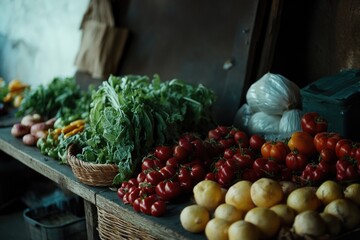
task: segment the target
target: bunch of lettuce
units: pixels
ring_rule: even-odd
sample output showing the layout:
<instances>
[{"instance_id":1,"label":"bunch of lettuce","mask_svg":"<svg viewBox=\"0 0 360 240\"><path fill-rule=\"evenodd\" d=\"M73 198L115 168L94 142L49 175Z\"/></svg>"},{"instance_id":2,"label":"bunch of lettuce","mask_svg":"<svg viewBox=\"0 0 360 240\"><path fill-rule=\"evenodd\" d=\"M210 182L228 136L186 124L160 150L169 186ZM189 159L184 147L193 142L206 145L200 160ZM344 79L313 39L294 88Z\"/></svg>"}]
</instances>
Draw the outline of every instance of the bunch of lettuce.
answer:
<instances>
[{"instance_id":1,"label":"bunch of lettuce","mask_svg":"<svg viewBox=\"0 0 360 240\"><path fill-rule=\"evenodd\" d=\"M114 184L118 184L132 176L140 159L153 147L160 144L170 143L176 139L185 132L194 131L198 132L205 131L213 122L211 109L215 100L214 92L200 84L194 86L177 79L166 81L161 81L158 75L154 75L152 79L146 76L129 75L120 77L110 76L108 80L103 82L92 96L91 109L89 115L89 124L78 140L78 144L82 147L82 151L77 157L85 161L100 163L116 163L119 168L119 173L114 180Z\"/></svg>"}]
</instances>

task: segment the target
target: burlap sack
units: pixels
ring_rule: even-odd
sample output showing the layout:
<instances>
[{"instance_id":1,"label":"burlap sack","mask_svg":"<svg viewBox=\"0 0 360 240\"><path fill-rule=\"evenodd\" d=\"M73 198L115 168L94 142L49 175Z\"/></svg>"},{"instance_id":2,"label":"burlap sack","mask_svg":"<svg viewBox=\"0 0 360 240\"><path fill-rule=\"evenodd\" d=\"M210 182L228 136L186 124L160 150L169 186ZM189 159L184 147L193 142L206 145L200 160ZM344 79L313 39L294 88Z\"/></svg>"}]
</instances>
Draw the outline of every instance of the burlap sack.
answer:
<instances>
[{"instance_id":1,"label":"burlap sack","mask_svg":"<svg viewBox=\"0 0 360 240\"><path fill-rule=\"evenodd\" d=\"M97 78L106 79L111 74L115 74L117 70L119 62L121 58L128 34L128 30L124 28L118 28L114 26L114 21L111 6L109 0L92 0L82 20L80 28L83 30L82 35L81 44L75 60L75 64L79 71L90 73L92 77Z\"/></svg>"}]
</instances>

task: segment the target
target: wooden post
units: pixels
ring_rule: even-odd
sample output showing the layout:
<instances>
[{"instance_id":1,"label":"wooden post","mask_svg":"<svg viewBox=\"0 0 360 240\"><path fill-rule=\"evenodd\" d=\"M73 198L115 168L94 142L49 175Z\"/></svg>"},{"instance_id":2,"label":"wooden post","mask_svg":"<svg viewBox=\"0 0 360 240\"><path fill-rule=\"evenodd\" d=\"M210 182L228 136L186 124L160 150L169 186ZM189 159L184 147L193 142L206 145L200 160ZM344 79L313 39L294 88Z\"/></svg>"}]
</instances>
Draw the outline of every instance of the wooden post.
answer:
<instances>
[{"instance_id":1,"label":"wooden post","mask_svg":"<svg viewBox=\"0 0 360 240\"><path fill-rule=\"evenodd\" d=\"M99 236L97 229L97 208L95 205L84 199L84 205L86 222L87 234L87 239L90 240L98 240L100 239Z\"/></svg>"}]
</instances>

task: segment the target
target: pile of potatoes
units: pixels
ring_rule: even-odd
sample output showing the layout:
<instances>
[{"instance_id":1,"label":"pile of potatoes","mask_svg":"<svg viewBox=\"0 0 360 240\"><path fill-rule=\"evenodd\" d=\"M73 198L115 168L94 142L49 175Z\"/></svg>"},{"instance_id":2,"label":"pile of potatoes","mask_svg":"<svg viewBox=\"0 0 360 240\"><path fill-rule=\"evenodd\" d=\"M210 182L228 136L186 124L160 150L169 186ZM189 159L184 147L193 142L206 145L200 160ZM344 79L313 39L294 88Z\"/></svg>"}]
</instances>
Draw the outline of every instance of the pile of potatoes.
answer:
<instances>
[{"instance_id":1,"label":"pile of potatoes","mask_svg":"<svg viewBox=\"0 0 360 240\"><path fill-rule=\"evenodd\" d=\"M40 115L38 114L33 114L31 115L27 115L22 118L20 123L15 123L12 128L11 131L12 136L19 138L22 138L22 140L25 145L34 146L36 145L38 139L46 137L49 129L53 128L56 119L54 118L44 121Z\"/></svg>"},{"instance_id":2,"label":"pile of potatoes","mask_svg":"<svg viewBox=\"0 0 360 240\"><path fill-rule=\"evenodd\" d=\"M360 227L360 182L343 184L330 180L323 182L319 187L299 186L291 182L280 182L267 178L262 178L253 183L243 180L236 183L226 190L221 188L217 183L207 180L199 182L193 189L195 204L185 207L180 214L180 222L185 230L195 233L204 233L209 240L230 239L272 239L285 237L289 239L309 238L314 239L335 237Z\"/></svg>"}]
</instances>

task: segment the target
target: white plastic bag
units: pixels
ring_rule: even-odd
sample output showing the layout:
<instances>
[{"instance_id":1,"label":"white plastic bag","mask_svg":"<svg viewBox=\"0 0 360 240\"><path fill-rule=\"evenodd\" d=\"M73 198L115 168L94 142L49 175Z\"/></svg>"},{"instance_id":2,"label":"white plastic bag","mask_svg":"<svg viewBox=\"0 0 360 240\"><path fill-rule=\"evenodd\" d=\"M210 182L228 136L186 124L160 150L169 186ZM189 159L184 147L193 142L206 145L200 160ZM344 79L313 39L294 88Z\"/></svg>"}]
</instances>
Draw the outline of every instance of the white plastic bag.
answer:
<instances>
[{"instance_id":1,"label":"white plastic bag","mask_svg":"<svg viewBox=\"0 0 360 240\"><path fill-rule=\"evenodd\" d=\"M248 127L249 121L253 113L252 112L248 104L245 103L240 107L236 113L233 123L234 126L239 129L246 130Z\"/></svg>"},{"instance_id":2,"label":"white plastic bag","mask_svg":"<svg viewBox=\"0 0 360 240\"><path fill-rule=\"evenodd\" d=\"M286 78L279 74L266 73L266 74L250 86L249 90L247 91L246 98L248 104L253 112L261 111L273 115L281 115L284 111L296 108L298 108L301 102L300 90L297 85Z\"/></svg>"},{"instance_id":3,"label":"white plastic bag","mask_svg":"<svg viewBox=\"0 0 360 240\"><path fill-rule=\"evenodd\" d=\"M255 112L251 117L249 121L248 128L249 132L252 134L277 134L279 131L279 127L281 116L279 115L270 115L264 112Z\"/></svg>"},{"instance_id":4,"label":"white plastic bag","mask_svg":"<svg viewBox=\"0 0 360 240\"><path fill-rule=\"evenodd\" d=\"M301 121L302 111L299 109L293 109L284 112L281 118L279 126L279 132L282 133L292 133L297 131L301 131Z\"/></svg>"}]
</instances>

